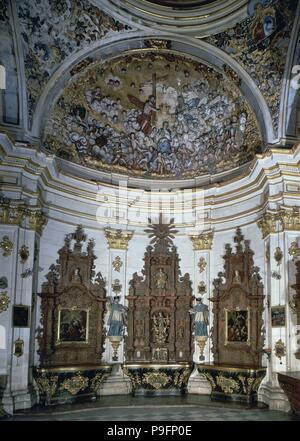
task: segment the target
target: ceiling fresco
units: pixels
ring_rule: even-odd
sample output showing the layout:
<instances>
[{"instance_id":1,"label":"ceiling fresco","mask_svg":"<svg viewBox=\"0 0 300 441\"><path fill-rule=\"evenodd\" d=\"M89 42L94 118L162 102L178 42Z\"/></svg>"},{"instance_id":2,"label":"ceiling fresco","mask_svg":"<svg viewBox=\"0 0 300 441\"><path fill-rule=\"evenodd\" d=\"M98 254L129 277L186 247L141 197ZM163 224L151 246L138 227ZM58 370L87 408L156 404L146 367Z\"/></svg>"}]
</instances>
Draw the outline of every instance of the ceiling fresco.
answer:
<instances>
[{"instance_id":1,"label":"ceiling fresco","mask_svg":"<svg viewBox=\"0 0 300 441\"><path fill-rule=\"evenodd\" d=\"M251 160L262 144L258 126L251 109L234 81L223 72L219 72L206 65L187 57L169 51L159 52L145 50L141 52L133 52L110 61L94 63L76 75L64 90L54 106L45 128L43 146L49 151L77 163L101 170L118 172L140 177L169 177L184 178L225 171L234 168Z\"/></svg>"},{"instance_id":2,"label":"ceiling fresco","mask_svg":"<svg viewBox=\"0 0 300 441\"><path fill-rule=\"evenodd\" d=\"M41 7L41 0L16 0L23 46L25 69L27 84L29 123L31 121L36 103L43 89L53 73L68 56L100 39L118 32L127 30L129 27L120 23L107 15L88 1L84 0L44 0Z\"/></svg>"},{"instance_id":3,"label":"ceiling fresco","mask_svg":"<svg viewBox=\"0 0 300 441\"><path fill-rule=\"evenodd\" d=\"M207 4L216 2L218 0L145 0L151 3L157 4L159 5L177 8L192 8L207 5Z\"/></svg>"},{"instance_id":4,"label":"ceiling fresco","mask_svg":"<svg viewBox=\"0 0 300 441\"><path fill-rule=\"evenodd\" d=\"M229 29L225 32L207 38L207 41L228 53L242 65L255 82L264 96L270 109L275 129L278 129L278 123L282 83L288 49L298 1L292 0L250 0L248 6L248 17L233 28Z\"/></svg>"}]
</instances>

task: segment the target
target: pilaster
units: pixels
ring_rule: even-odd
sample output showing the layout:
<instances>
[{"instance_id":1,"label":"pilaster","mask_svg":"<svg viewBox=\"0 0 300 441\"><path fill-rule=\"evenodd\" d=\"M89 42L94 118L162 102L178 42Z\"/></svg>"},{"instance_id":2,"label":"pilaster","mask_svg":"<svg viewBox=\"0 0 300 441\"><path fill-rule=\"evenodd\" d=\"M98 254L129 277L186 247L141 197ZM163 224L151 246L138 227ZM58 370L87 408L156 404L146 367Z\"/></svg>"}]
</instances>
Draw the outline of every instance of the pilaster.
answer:
<instances>
[{"instance_id":1,"label":"pilaster","mask_svg":"<svg viewBox=\"0 0 300 441\"><path fill-rule=\"evenodd\" d=\"M125 305L125 301L127 281L127 255L129 242L133 235L133 231L128 231L117 229L108 228L104 230L107 241L109 252L108 260L109 264L108 269L107 294L110 298L116 295L120 296L120 303ZM106 338L106 347L104 357L107 362L113 362L113 350L110 341ZM118 350L118 363L124 363L124 338L122 340Z\"/></svg>"}]
</instances>

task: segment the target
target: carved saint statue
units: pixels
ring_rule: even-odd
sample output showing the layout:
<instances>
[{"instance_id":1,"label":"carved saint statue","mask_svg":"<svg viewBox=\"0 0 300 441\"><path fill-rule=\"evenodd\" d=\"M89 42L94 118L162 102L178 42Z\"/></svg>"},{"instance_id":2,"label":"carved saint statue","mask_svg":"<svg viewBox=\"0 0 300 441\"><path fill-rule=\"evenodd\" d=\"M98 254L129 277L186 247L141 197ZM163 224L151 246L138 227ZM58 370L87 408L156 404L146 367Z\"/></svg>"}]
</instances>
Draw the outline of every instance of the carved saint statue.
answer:
<instances>
[{"instance_id":1,"label":"carved saint statue","mask_svg":"<svg viewBox=\"0 0 300 441\"><path fill-rule=\"evenodd\" d=\"M164 272L162 268L160 268L158 272L158 274L156 274L155 279L156 288L160 289L164 289L166 287L167 281L167 276Z\"/></svg>"},{"instance_id":2,"label":"carved saint statue","mask_svg":"<svg viewBox=\"0 0 300 441\"><path fill-rule=\"evenodd\" d=\"M156 315L153 315L153 319L152 317L153 322L152 331L154 336L157 343L164 343L167 341L169 325L170 325L170 320L168 316L166 317L163 316L162 312L160 312Z\"/></svg>"},{"instance_id":3,"label":"carved saint statue","mask_svg":"<svg viewBox=\"0 0 300 441\"><path fill-rule=\"evenodd\" d=\"M209 323L209 313L208 306L202 303L202 298L197 298L196 300L196 304L193 308L189 310L189 312L193 317L194 315L194 333L195 337L200 337L204 336L207 337L208 335L207 327Z\"/></svg>"},{"instance_id":4,"label":"carved saint statue","mask_svg":"<svg viewBox=\"0 0 300 441\"><path fill-rule=\"evenodd\" d=\"M109 328L107 336L124 336L124 329L127 324L127 314L128 308L120 304L120 296L115 296L110 304L110 313L107 324Z\"/></svg>"}]
</instances>

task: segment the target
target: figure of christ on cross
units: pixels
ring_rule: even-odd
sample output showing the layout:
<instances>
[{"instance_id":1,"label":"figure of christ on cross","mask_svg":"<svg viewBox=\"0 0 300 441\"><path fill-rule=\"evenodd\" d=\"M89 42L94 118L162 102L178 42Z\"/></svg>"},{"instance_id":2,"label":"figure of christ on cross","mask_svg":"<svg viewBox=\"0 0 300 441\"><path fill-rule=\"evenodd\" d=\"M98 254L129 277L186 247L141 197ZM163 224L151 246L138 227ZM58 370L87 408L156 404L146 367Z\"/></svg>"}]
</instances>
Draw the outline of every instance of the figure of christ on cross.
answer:
<instances>
[{"instance_id":1,"label":"figure of christ on cross","mask_svg":"<svg viewBox=\"0 0 300 441\"><path fill-rule=\"evenodd\" d=\"M157 95L156 91L157 87L157 77L155 73L152 76L152 93L146 101L147 102L143 102L136 97L132 95L128 95L128 98L131 103L135 105L143 112L137 117L137 121L140 126L140 130L146 135L150 134L156 118L156 113L159 109L156 108ZM166 77L161 77L164 78Z\"/></svg>"}]
</instances>

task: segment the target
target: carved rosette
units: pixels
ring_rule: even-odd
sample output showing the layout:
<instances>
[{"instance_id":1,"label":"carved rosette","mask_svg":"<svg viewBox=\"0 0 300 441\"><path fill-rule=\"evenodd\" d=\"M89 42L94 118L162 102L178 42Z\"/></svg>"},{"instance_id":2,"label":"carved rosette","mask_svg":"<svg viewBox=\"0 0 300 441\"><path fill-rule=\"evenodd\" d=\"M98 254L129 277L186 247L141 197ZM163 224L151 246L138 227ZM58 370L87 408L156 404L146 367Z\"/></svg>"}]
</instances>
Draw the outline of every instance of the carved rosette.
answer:
<instances>
[{"instance_id":1,"label":"carved rosette","mask_svg":"<svg viewBox=\"0 0 300 441\"><path fill-rule=\"evenodd\" d=\"M128 243L132 237L133 235L133 231L123 231L119 229L115 229L107 228L103 231L105 231L105 235L110 249L128 250Z\"/></svg>"},{"instance_id":2,"label":"carved rosette","mask_svg":"<svg viewBox=\"0 0 300 441\"><path fill-rule=\"evenodd\" d=\"M191 235L190 238L193 244L193 247L194 251L212 250L212 246L214 234L213 232L207 232L197 235Z\"/></svg>"}]
</instances>

